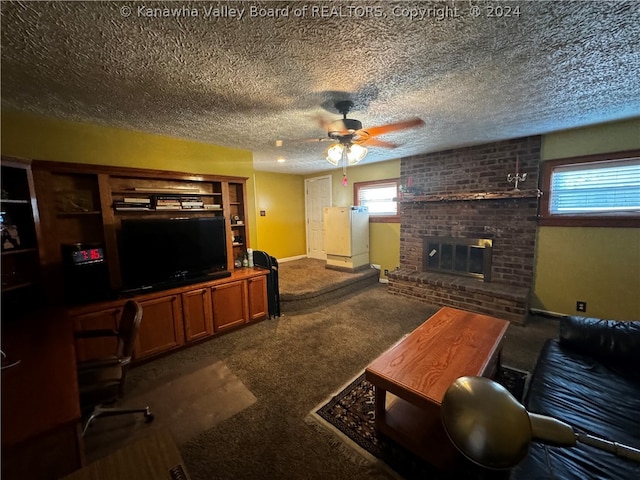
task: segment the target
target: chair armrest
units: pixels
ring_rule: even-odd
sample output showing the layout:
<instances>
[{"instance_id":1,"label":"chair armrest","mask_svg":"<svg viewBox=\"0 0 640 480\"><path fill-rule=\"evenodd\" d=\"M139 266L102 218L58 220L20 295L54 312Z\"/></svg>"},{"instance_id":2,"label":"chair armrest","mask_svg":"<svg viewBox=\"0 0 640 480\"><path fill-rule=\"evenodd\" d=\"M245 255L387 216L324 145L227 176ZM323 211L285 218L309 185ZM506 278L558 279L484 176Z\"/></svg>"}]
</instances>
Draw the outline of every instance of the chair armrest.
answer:
<instances>
[{"instance_id":1,"label":"chair armrest","mask_svg":"<svg viewBox=\"0 0 640 480\"><path fill-rule=\"evenodd\" d=\"M77 371L84 371L97 369L101 369L109 367L120 366L122 367L130 364L132 359L131 357L125 357L119 358L115 356L111 356L113 357L108 357L88 360L79 362L77 364Z\"/></svg>"},{"instance_id":2,"label":"chair armrest","mask_svg":"<svg viewBox=\"0 0 640 480\"><path fill-rule=\"evenodd\" d=\"M90 338L109 337L113 337L118 335L117 331L113 329L97 329L93 330L75 331L73 336L76 338Z\"/></svg>"},{"instance_id":3,"label":"chair armrest","mask_svg":"<svg viewBox=\"0 0 640 480\"><path fill-rule=\"evenodd\" d=\"M122 365L122 360L115 356L111 356L113 357L108 357L88 360L79 362L77 364L77 371L83 371L118 366Z\"/></svg>"}]
</instances>

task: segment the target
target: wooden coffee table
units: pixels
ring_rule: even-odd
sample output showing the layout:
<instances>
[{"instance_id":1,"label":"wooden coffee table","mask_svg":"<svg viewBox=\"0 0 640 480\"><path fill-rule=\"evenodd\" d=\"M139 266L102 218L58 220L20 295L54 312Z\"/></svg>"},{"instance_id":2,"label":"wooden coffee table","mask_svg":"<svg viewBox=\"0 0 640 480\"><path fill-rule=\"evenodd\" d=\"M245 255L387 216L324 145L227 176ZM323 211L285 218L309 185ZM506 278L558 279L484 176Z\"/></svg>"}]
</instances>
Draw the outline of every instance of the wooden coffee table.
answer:
<instances>
[{"instance_id":1,"label":"wooden coffee table","mask_svg":"<svg viewBox=\"0 0 640 480\"><path fill-rule=\"evenodd\" d=\"M448 307L444 307L411 333L371 363L365 370L366 379L375 386L375 422L378 430L442 470L451 470L458 454L446 435L440 416L441 401L447 388L458 378L466 375L493 377L498 369L502 340L510 323L505 320ZM392 393L394 397L387 399L387 392Z\"/></svg>"}]
</instances>

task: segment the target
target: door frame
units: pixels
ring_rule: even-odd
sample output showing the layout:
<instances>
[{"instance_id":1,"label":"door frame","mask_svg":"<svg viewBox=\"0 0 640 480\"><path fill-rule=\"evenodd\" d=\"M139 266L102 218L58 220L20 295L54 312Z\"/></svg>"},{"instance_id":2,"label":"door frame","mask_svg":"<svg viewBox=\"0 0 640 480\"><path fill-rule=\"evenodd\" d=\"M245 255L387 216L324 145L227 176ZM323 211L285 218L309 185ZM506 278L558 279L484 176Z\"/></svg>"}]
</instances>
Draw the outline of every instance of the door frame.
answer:
<instances>
[{"instance_id":1,"label":"door frame","mask_svg":"<svg viewBox=\"0 0 640 480\"><path fill-rule=\"evenodd\" d=\"M328 194L328 203L330 206L333 205L332 200L333 187L332 180L332 175L328 174L317 177L305 178L304 182L305 190L305 226L306 248L307 258L308 256L310 249L309 232L309 207L308 194L309 190L308 187L311 182L319 181L321 180L329 182Z\"/></svg>"}]
</instances>

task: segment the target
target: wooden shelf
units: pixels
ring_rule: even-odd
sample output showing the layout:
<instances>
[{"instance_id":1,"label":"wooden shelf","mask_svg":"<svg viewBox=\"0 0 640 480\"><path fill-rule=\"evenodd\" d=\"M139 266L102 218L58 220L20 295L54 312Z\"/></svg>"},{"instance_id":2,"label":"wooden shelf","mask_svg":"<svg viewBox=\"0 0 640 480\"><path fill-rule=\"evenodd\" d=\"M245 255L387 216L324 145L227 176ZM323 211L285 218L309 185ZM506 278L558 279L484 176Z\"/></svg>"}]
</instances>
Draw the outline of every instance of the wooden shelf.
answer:
<instances>
[{"instance_id":1,"label":"wooden shelf","mask_svg":"<svg viewBox=\"0 0 640 480\"><path fill-rule=\"evenodd\" d=\"M36 282L24 282L16 284L9 286L2 286L2 292L8 292L17 290L31 286L36 285Z\"/></svg>"},{"instance_id":2,"label":"wooden shelf","mask_svg":"<svg viewBox=\"0 0 640 480\"><path fill-rule=\"evenodd\" d=\"M134 190L113 190L112 193L114 195L128 195L132 197L149 198L149 196L158 195L169 196L186 197L184 196L190 197L201 196L205 197L222 196L222 192L212 192L214 193L207 192L185 191L184 192L174 191L161 191L163 190L156 191L150 190L146 191Z\"/></svg>"},{"instance_id":3,"label":"wooden shelf","mask_svg":"<svg viewBox=\"0 0 640 480\"><path fill-rule=\"evenodd\" d=\"M202 213L209 212L213 213L217 212L221 212L224 210L222 208L218 209L203 209L191 208L159 209L142 209L144 208L137 209L133 208L129 209L119 209L117 208L113 210L118 214L152 214L156 215L166 213L173 213L177 212L186 213Z\"/></svg>"},{"instance_id":4,"label":"wooden shelf","mask_svg":"<svg viewBox=\"0 0 640 480\"><path fill-rule=\"evenodd\" d=\"M533 191L529 190L512 190L510 191L484 192L466 193L453 193L422 195L410 195L406 194L396 199L401 203L414 203L437 202L472 201L508 199L531 198L538 198L542 193L538 190Z\"/></svg>"},{"instance_id":5,"label":"wooden shelf","mask_svg":"<svg viewBox=\"0 0 640 480\"><path fill-rule=\"evenodd\" d=\"M2 256L15 255L32 253L36 253L38 252L37 248L33 247L31 248L20 248L7 250L3 250L1 253Z\"/></svg>"},{"instance_id":6,"label":"wooden shelf","mask_svg":"<svg viewBox=\"0 0 640 480\"><path fill-rule=\"evenodd\" d=\"M249 245L249 227L230 224L235 215L246 224L248 220L246 200L246 178L221 175L194 175L189 173L76 164L63 162L33 161L38 205L47 205L41 216L41 232L50 240L42 248L43 262L55 266L46 271L45 285L48 298L54 300L64 295L64 282L59 282L64 263L61 254L61 245L77 243L101 244L106 252L109 288L116 291L122 287L119 245L119 234L123 220L182 217L197 218L225 216L227 259L228 270L234 270L234 261ZM155 209L156 201L160 202L163 197L171 201L165 203L197 201L194 208ZM232 228L239 231L243 241L243 245L232 245ZM73 206L75 202L88 210L75 212ZM17 191L11 195L15 198L23 198L22 192ZM60 228L60 221L65 224Z\"/></svg>"},{"instance_id":7,"label":"wooden shelf","mask_svg":"<svg viewBox=\"0 0 640 480\"><path fill-rule=\"evenodd\" d=\"M2 156L2 189L8 198L0 199L3 212L3 221L13 226L9 231L10 236L15 237L16 248L5 249L1 250L2 266L2 286L3 318L12 318L20 316L40 303L39 294L30 291L29 287L37 286L40 281L40 259L39 255L37 231L39 216L35 202L34 187L30 161L10 158ZM25 303L23 294L29 298Z\"/></svg>"},{"instance_id":8,"label":"wooden shelf","mask_svg":"<svg viewBox=\"0 0 640 480\"><path fill-rule=\"evenodd\" d=\"M56 215L60 217L82 216L89 215L89 216L94 215L99 215L102 213L99 211L78 211L76 212L57 212Z\"/></svg>"}]
</instances>

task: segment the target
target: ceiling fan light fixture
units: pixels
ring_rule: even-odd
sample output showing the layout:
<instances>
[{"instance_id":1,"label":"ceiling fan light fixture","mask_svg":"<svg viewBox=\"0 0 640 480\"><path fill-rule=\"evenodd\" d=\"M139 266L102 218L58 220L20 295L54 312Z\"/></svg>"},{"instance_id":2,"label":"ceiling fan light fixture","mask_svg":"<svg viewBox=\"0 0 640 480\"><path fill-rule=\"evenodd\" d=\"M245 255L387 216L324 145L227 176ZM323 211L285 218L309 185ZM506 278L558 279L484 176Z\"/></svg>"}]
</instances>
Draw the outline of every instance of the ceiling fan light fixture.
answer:
<instances>
[{"instance_id":1,"label":"ceiling fan light fixture","mask_svg":"<svg viewBox=\"0 0 640 480\"><path fill-rule=\"evenodd\" d=\"M344 147L341 143L335 143L330 146L327 150L326 160L333 165L337 166L339 162L342 158Z\"/></svg>"},{"instance_id":2,"label":"ceiling fan light fixture","mask_svg":"<svg viewBox=\"0 0 640 480\"><path fill-rule=\"evenodd\" d=\"M366 156L368 149L360 145L356 144L352 144L347 147L347 156L348 164L351 165L357 164L359 162Z\"/></svg>"}]
</instances>

